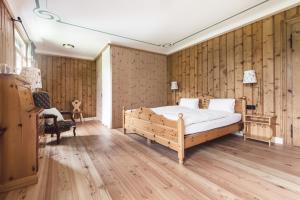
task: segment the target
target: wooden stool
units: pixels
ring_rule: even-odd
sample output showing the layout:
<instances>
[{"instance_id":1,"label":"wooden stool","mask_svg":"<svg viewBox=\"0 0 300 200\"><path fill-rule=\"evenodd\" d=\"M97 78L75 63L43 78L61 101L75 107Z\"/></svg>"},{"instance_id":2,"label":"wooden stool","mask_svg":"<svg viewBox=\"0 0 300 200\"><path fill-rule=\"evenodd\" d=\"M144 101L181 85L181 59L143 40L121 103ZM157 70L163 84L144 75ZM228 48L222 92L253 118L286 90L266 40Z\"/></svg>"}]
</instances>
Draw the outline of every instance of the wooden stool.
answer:
<instances>
[{"instance_id":1,"label":"wooden stool","mask_svg":"<svg viewBox=\"0 0 300 200\"><path fill-rule=\"evenodd\" d=\"M84 120L83 115L81 109L80 110L81 101L77 100L75 100L72 102L73 108L73 118L75 119L76 116L78 116L80 120L81 124Z\"/></svg>"}]
</instances>

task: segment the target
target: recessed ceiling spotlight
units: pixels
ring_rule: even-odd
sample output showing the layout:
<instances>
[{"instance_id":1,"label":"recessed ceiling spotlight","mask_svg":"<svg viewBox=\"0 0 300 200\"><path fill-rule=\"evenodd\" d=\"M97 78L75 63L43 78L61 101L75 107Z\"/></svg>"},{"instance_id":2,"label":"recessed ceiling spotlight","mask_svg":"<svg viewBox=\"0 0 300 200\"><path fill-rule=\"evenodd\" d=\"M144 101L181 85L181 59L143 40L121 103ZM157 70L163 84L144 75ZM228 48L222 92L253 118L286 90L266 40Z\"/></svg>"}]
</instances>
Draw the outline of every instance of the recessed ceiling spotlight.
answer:
<instances>
[{"instance_id":1,"label":"recessed ceiling spotlight","mask_svg":"<svg viewBox=\"0 0 300 200\"><path fill-rule=\"evenodd\" d=\"M63 44L62 46L66 48L70 48L68 49L72 48L75 48L75 46L71 44Z\"/></svg>"}]
</instances>

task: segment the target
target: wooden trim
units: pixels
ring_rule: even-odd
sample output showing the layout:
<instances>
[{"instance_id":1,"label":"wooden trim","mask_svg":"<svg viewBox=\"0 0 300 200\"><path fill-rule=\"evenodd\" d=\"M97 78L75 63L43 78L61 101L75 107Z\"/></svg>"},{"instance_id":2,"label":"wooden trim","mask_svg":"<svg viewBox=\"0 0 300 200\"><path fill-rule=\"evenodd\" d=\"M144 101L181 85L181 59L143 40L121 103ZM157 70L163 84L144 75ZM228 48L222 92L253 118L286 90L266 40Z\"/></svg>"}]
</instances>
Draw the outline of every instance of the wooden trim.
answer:
<instances>
[{"instance_id":1,"label":"wooden trim","mask_svg":"<svg viewBox=\"0 0 300 200\"><path fill-rule=\"evenodd\" d=\"M19 179L14 180L3 184L0 184L0 193L9 191L13 190L27 186L35 184L38 182L38 177L35 173L35 175L30 176Z\"/></svg>"},{"instance_id":2,"label":"wooden trim","mask_svg":"<svg viewBox=\"0 0 300 200\"><path fill-rule=\"evenodd\" d=\"M238 131L242 129L241 123L237 123L227 126L203 132L187 135L185 133L185 129L184 125L183 114L179 114L177 121L170 120L161 115L154 113L151 109L147 108L141 108L133 110L128 110L126 111L123 107L123 129L125 134L128 130L135 133L140 135L152 141L156 141L158 143L177 151L178 155L179 163L183 164L185 153L185 149L228 134ZM245 118L246 112L246 99L247 98L243 97L236 100L235 112L242 114L242 122ZM212 97L208 97L202 96L200 99L202 103L200 108L207 108L209 101Z\"/></svg>"}]
</instances>

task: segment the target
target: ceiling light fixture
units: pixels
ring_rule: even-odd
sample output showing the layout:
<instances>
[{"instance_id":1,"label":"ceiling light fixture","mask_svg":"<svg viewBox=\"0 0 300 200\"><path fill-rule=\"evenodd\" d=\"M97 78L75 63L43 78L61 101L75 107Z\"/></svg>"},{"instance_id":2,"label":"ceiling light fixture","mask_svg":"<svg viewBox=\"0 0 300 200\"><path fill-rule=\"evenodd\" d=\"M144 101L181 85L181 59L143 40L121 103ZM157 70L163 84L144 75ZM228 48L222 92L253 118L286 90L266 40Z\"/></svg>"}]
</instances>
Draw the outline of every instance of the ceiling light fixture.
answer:
<instances>
[{"instance_id":1,"label":"ceiling light fixture","mask_svg":"<svg viewBox=\"0 0 300 200\"><path fill-rule=\"evenodd\" d=\"M75 48L75 46L71 44L63 44L62 46L69 49L71 48Z\"/></svg>"}]
</instances>

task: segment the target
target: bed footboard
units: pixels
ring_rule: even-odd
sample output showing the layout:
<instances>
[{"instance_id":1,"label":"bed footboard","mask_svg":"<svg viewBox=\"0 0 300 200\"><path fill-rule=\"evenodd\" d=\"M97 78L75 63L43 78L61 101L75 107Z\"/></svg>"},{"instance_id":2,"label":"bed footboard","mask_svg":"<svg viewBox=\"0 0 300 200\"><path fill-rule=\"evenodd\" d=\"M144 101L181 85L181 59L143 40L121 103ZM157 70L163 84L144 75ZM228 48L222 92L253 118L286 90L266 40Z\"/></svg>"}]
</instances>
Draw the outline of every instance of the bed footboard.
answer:
<instances>
[{"instance_id":1,"label":"bed footboard","mask_svg":"<svg viewBox=\"0 0 300 200\"><path fill-rule=\"evenodd\" d=\"M183 115L179 114L177 121L170 120L161 115L154 113L151 109L142 107L138 109L132 110L126 110L123 107L123 127L124 135L128 131L138 134L148 139L148 141L151 140L177 151L178 155L179 163L183 164L184 156L184 134L185 129L184 126Z\"/></svg>"}]
</instances>

